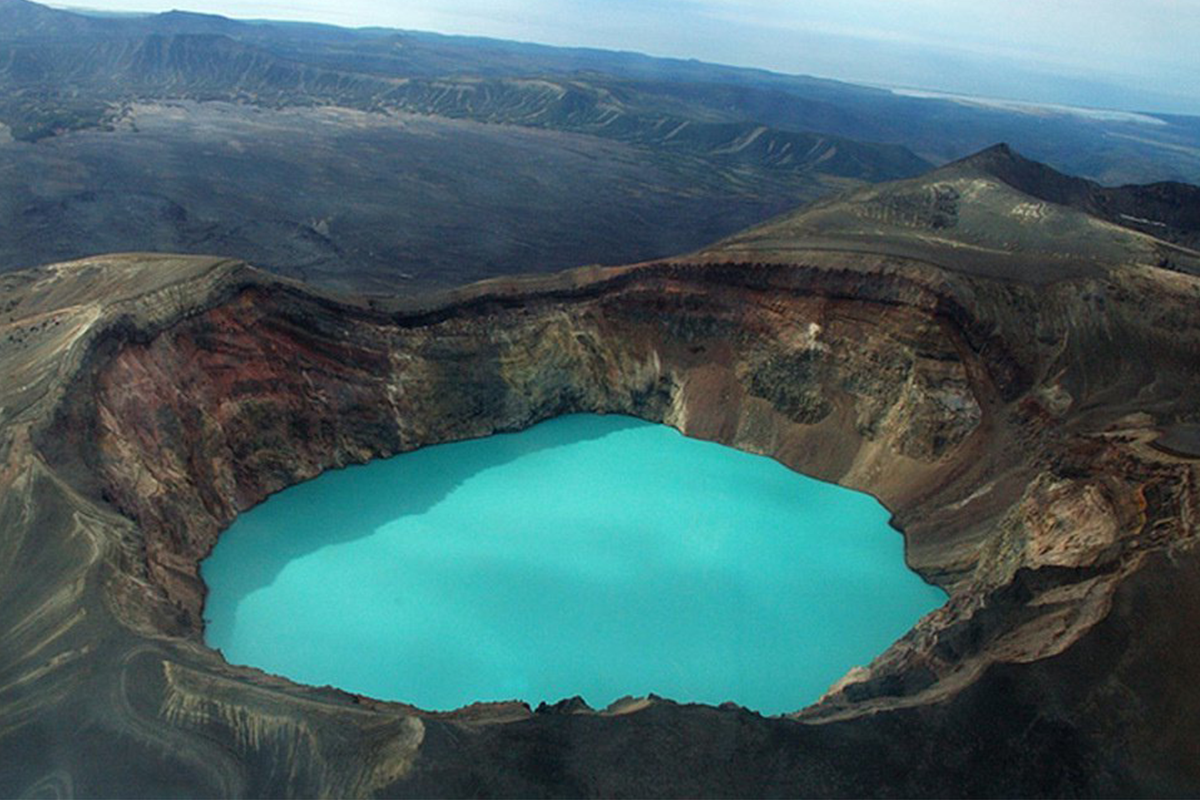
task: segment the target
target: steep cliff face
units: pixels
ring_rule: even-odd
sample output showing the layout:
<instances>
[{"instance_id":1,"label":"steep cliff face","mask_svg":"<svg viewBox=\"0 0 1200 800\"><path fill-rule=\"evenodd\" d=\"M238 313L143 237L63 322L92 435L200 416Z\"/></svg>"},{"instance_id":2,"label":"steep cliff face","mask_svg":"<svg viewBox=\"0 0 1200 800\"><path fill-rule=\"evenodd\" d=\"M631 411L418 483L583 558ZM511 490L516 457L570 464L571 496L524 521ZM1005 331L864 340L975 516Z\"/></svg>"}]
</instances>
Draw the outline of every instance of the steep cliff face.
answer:
<instances>
[{"instance_id":1,"label":"steep cliff face","mask_svg":"<svg viewBox=\"0 0 1200 800\"><path fill-rule=\"evenodd\" d=\"M858 276L798 268L656 265L612 274L565 295L550 288L518 303L488 300L418 315L333 306L288 287L249 283L226 300L146 340L116 349L94 377L94 462L107 499L138 522L146 537L148 576L174 606L181 632L197 634L203 593L195 568L234 515L279 489L334 467L438 442L518 429L557 414L579 411L632 414L677 426L686 433L774 456L794 469L876 491L892 507L906 506L961 467L997 390L969 378L991 372L950 321L939 317L935 294L909 280L878 287L888 302L851 299Z\"/></svg>"},{"instance_id":2,"label":"steep cliff face","mask_svg":"<svg viewBox=\"0 0 1200 800\"><path fill-rule=\"evenodd\" d=\"M0 288L1 335L13 342L0 359L0 609L0 741L11 756L0 768L0 794L527 795L1187 793L1199 786L1200 698L1192 674L1200 646L1197 464L1183 447L1154 447L1159 429L1182 430L1199 421L1200 278L1143 263L1162 243L1103 227L1127 248L1038 279L996 278L1010 264L1019 277L1041 258L1054 272L1063 240L1008 222L1022 236L984 247L969 213L946 223L946 186L1009 209L1030 201L981 174L955 172L865 198L842 211L830 203L680 260L484 284L418 302L324 296L235 262L146 256L114 257L6 277ZM773 456L793 469L876 494L894 513L911 567L948 590L951 599L872 663L851 671L818 705L772 720L732 707L681 706L653 696L595 713L574 703L534 712L520 703L477 706L444 715L297 684L228 664L202 644L200 562L235 515L276 491L328 469L440 442L523 428L549 416L577 411L622 412L675 426L686 434ZM926 215L877 211L912 208L912 196L935 198ZM873 248L905 231L906 255ZM1051 210L1082 230L1096 225L1064 207Z\"/></svg>"}]
</instances>

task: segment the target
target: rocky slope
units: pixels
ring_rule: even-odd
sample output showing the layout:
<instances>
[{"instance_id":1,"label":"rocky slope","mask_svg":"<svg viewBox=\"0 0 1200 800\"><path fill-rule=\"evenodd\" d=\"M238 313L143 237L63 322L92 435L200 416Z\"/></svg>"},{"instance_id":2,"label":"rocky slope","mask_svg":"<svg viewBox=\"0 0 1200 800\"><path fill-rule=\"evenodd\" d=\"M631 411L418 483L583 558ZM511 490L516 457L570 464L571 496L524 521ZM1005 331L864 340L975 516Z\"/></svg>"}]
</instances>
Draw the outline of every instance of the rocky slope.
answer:
<instances>
[{"instance_id":1,"label":"rocky slope","mask_svg":"<svg viewBox=\"0 0 1200 800\"><path fill-rule=\"evenodd\" d=\"M688 795L1193 794L1200 785L1200 694L1193 679L1200 647L1197 463L1177 441L1197 422L1200 349L1194 251L1030 195L978 160L816 205L698 253L670 261L489 282L417 302L324 295L229 260L140 255L112 256L0 277L0 795ZM573 410L630 413L773 458L803 472L874 493L894 512L910 565L952 597L873 663L851 671L819 704L779 719L649 697L595 712L574 701L534 711L516 701L440 714L293 683L228 663L202 645L200 561L232 518L271 493L327 469L439 442L512 430ZM1174 447L1152 446L1164 430Z\"/></svg>"}]
</instances>

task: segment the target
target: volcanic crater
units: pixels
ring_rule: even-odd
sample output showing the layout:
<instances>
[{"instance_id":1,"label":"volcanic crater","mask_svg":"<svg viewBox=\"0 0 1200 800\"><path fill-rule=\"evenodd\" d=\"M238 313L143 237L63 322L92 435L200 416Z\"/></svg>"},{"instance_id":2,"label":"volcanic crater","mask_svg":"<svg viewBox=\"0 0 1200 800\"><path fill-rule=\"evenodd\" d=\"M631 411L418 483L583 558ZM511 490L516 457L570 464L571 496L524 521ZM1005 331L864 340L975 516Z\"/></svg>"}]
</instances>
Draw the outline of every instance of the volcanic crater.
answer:
<instances>
[{"instance_id":1,"label":"volcanic crater","mask_svg":"<svg viewBox=\"0 0 1200 800\"><path fill-rule=\"evenodd\" d=\"M110 256L0 276L0 499L4 632L0 637L0 738L13 766L0 780L0 794L441 795L756 795L1186 793L1200 785L1200 694L1192 678L1200 649L1196 462L1185 448L1154 446L1158 436L1198 422L1200 255L1184 246L1196 216L1179 215L1180 236L1158 238L1099 217L1046 170L1001 147L922 177L826 200L689 256L624 267L579 269L546 277L499 279L416 300L330 295L232 260L139 254ZM624 413L778 460L794 470L876 495L905 535L907 564L951 598L868 666L852 671L814 706L769 719L734 706L685 705L651 695L594 711L575 699L533 710L521 703L480 704L444 714L292 682L229 663L203 644L200 563L235 516L275 492L333 468L580 412Z\"/></svg>"}]
</instances>

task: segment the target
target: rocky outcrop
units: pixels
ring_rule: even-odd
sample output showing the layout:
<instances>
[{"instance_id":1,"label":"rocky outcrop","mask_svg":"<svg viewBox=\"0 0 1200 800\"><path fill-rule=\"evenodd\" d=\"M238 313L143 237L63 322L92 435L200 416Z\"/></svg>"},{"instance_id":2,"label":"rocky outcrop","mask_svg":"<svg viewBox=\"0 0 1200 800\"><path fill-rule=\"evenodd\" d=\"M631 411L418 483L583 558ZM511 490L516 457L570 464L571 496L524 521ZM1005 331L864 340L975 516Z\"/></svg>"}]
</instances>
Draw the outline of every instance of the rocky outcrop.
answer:
<instances>
[{"instance_id":1,"label":"rocky outcrop","mask_svg":"<svg viewBox=\"0 0 1200 800\"><path fill-rule=\"evenodd\" d=\"M1129 249L1047 280L998 279L1006 263L1032 264L1030 242L954 269L917 256L921 247L948 261L976 235L969 215L891 216L892 230L919 230L908 256L857 247L829 204L680 260L485 283L419 302L327 296L230 261L142 256L111 257L0 278L0 334L12 342L0 357L0 609L0 794L442 795L1187 794L1200 786L1194 751L1200 708L1193 667L1200 652L1196 463L1184 450L1153 446L1160 433L1197 422L1200 279L1138 261L1156 246L1132 232ZM876 494L893 512L911 566L951 598L871 664L854 669L816 705L770 720L739 708L680 705L663 698L628 699L600 712L570 701L533 710L521 703L477 705L447 715L306 686L231 665L202 645L200 562L235 515L276 491L329 469L440 442L520 428L576 410L634 414L695 436L770 455L793 469ZM997 205L1021 206L983 175L934 176L940 186L966 181ZM901 208L919 187L901 184L894 195L872 195L873 208ZM852 217L856 226L875 212L864 202ZM787 240L780 230L821 229Z\"/></svg>"}]
</instances>

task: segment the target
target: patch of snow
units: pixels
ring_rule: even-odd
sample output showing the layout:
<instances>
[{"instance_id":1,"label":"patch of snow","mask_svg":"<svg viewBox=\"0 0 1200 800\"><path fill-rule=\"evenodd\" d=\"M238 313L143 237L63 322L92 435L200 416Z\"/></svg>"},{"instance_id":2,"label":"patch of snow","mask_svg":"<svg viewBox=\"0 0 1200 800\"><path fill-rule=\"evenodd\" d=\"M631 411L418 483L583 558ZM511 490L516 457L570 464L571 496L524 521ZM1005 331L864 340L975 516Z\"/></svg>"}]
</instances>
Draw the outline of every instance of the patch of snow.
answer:
<instances>
[{"instance_id":1,"label":"patch of snow","mask_svg":"<svg viewBox=\"0 0 1200 800\"><path fill-rule=\"evenodd\" d=\"M1150 225L1161 227L1169 227L1164 223L1125 214L1118 215L1123 219L1133 222Z\"/></svg>"}]
</instances>

